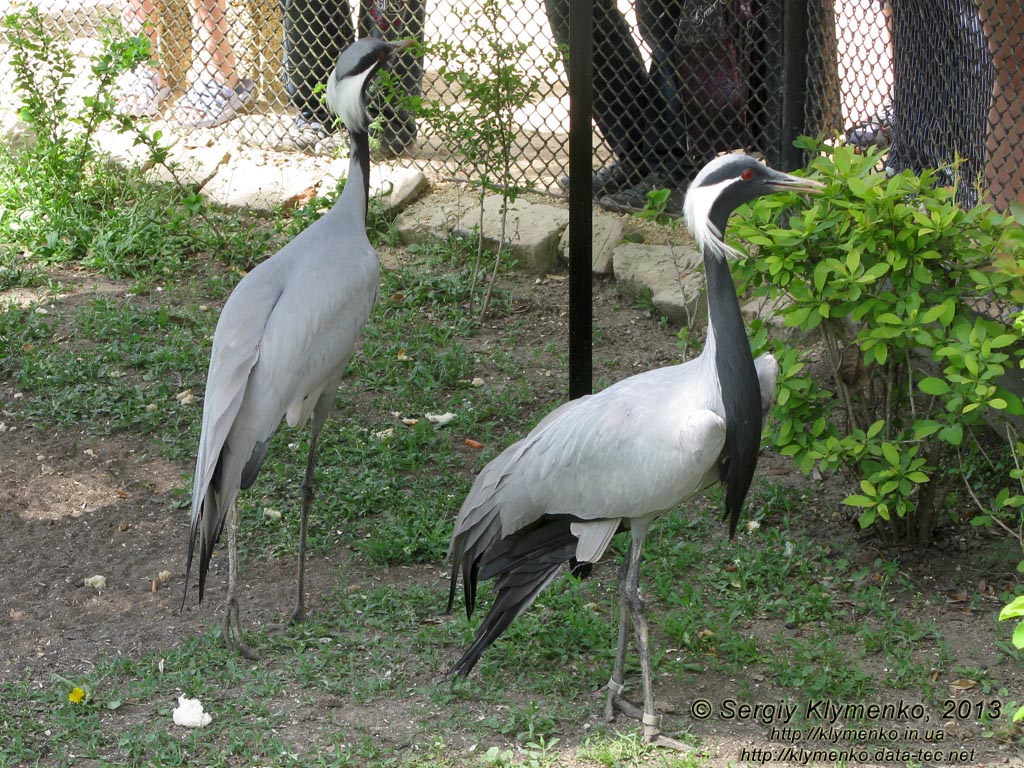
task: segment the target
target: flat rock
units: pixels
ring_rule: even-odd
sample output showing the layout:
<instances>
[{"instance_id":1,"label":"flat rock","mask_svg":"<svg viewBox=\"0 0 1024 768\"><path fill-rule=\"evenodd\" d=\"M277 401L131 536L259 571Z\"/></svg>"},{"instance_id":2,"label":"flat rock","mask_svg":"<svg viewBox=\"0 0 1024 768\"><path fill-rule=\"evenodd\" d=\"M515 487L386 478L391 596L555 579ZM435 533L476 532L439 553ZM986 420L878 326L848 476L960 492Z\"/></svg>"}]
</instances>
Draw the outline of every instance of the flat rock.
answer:
<instances>
[{"instance_id":1,"label":"flat rock","mask_svg":"<svg viewBox=\"0 0 1024 768\"><path fill-rule=\"evenodd\" d=\"M636 294L648 292L656 309L667 317L671 322L695 328L703 327L706 323L707 308L701 257L694 248L683 245L658 245L623 243L614 249L613 260L615 276L627 291Z\"/></svg>"},{"instance_id":2,"label":"flat rock","mask_svg":"<svg viewBox=\"0 0 1024 768\"><path fill-rule=\"evenodd\" d=\"M596 211L592 214L592 271L596 274L611 274L613 269L613 251L621 242L623 230L622 224L619 218L600 213ZM567 226L560 239L559 248L560 257L565 263L569 263L569 227Z\"/></svg>"},{"instance_id":3,"label":"flat rock","mask_svg":"<svg viewBox=\"0 0 1024 768\"><path fill-rule=\"evenodd\" d=\"M404 243L421 243L446 240L453 232L467 210L476 203L470 196L452 198L441 195L431 195L406 209L396 217L395 225Z\"/></svg>"},{"instance_id":4,"label":"flat rock","mask_svg":"<svg viewBox=\"0 0 1024 768\"><path fill-rule=\"evenodd\" d=\"M153 164L151 157L151 150L145 144L135 144L135 133L119 133L115 131L102 129L96 132L94 139L99 150L116 163L123 166L136 166L143 169L149 169Z\"/></svg>"},{"instance_id":5,"label":"flat rock","mask_svg":"<svg viewBox=\"0 0 1024 768\"><path fill-rule=\"evenodd\" d=\"M542 274L550 271L557 265L560 239L563 231L568 226L568 211L563 208L540 203L532 203L520 197L508 206L503 244L518 261L520 268ZM496 250L502 238L502 210L504 201L501 195L495 194L485 198L483 202L483 231L485 246ZM464 236L471 236L480 225L479 209L465 212L455 232Z\"/></svg>"},{"instance_id":6,"label":"flat rock","mask_svg":"<svg viewBox=\"0 0 1024 768\"><path fill-rule=\"evenodd\" d=\"M403 211L423 195L429 186L426 176L417 169L383 164L371 164L369 191L371 199L378 199L385 214L395 215ZM326 194L337 186L348 174L349 158L340 158L331 162L327 168L320 194Z\"/></svg>"},{"instance_id":7,"label":"flat rock","mask_svg":"<svg viewBox=\"0 0 1024 768\"><path fill-rule=\"evenodd\" d=\"M227 207L248 209L259 212L268 213L293 206L299 201L312 195L319 186L322 174L317 174L310 170L282 164L265 164L242 158L237 158L231 165L219 167L217 174L203 187L203 192L211 201Z\"/></svg>"},{"instance_id":8,"label":"flat rock","mask_svg":"<svg viewBox=\"0 0 1024 768\"><path fill-rule=\"evenodd\" d=\"M380 199L387 214L394 215L404 210L427 190L429 185L425 175L420 171L412 168L398 167L386 165L376 165L371 168L370 181L370 196Z\"/></svg>"},{"instance_id":9,"label":"flat rock","mask_svg":"<svg viewBox=\"0 0 1024 768\"><path fill-rule=\"evenodd\" d=\"M179 144L172 146L166 162L174 167L173 173L163 164L154 165L146 174L151 181L178 182L197 191L212 180L221 166L231 162L232 152L230 146L219 144L185 149Z\"/></svg>"}]
</instances>

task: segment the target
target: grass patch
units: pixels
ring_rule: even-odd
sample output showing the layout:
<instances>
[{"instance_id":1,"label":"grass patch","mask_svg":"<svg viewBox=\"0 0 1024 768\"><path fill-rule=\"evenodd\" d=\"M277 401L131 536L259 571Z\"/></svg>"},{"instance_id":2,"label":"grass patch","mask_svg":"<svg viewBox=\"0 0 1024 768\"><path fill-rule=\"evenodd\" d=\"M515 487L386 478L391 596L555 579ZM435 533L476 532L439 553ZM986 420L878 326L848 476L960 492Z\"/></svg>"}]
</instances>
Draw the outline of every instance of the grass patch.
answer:
<instances>
[{"instance_id":1,"label":"grass patch","mask_svg":"<svg viewBox=\"0 0 1024 768\"><path fill-rule=\"evenodd\" d=\"M223 651L217 631L181 639L179 646L159 654L100 659L88 672L44 680L25 678L0 685L0 766L42 764L418 766L701 766L703 756L663 756L638 741L634 725L582 729L599 715L604 699L589 694L606 682L613 660L617 621L616 566L627 545L623 535L590 580L557 579L483 658L470 680L445 681L446 670L470 640L481 616L440 616L447 596L443 585L406 580L396 567L430 563L441 569L453 518L478 468L540 419L552 404L523 374L524 365L555 369L565 363L556 344L525 350L526 328L513 318L488 338L469 311L473 278L459 242L413 250L410 260L383 273L380 297L322 436L316 505L310 531L310 548L322 552L346 546L360 572L386 575L386 583L344 582L306 625L252 632L265 660L253 666ZM764 694L752 677L789 697L864 701L894 690L920 691L932 703L944 696L930 672L951 667L955 658L935 624L903 609L922 601L894 563L814 540L799 519L808 501L792 490L761 481L750 503L751 525L730 543L718 518L719 494L673 511L655 525L645 547L642 583L649 605L658 687L684 687L701 676L732 680L736 697L756 704ZM134 275L123 291L88 299L55 299L42 307L0 311L0 377L25 396L4 404L6 417L27 425L147 435L173 460L189 468L198 439L202 392L217 309L245 270L258 260L248 245L195 265L194 258L165 262L170 273ZM279 430L257 483L241 497L243 558L293 558L297 548L299 491L308 445L307 431ZM207 730L183 733L169 723L179 694L198 696L216 718ZM267 246L292 231L285 225L250 238ZM1000 696L999 680L974 668L965 672ZM511 315L508 295L492 296L492 311ZM22 279L46 285L46 269L33 267ZM425 414L454 413L447 425L435 426ZM75 685L88 692L80 705L67 699ZM480 610L488 608L490 584L481 586ZM387 739L380 736L381 711L390 719ZM629 654L627 672L635 685L636 658ZM485 445L479 452L465 446L467 436ZM263 515L267 507L283 512L279 520ZM191 388L191 404L176 396Z\"/></svg>"}]
</instances>

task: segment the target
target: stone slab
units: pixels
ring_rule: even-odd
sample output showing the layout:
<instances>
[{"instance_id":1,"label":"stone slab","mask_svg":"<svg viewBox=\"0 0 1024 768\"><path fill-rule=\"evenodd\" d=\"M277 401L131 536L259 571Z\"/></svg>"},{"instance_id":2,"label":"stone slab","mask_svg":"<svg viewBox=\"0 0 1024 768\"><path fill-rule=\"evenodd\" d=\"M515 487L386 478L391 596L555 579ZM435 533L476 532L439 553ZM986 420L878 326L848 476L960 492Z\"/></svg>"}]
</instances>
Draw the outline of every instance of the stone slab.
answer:
<instances>
[{"instance_id":1,"label":"stone slab","mask_svg":"<svg viewBox=\"0 0 1024 768\"><path fill-rule=\"evenodd\" d=\"M619 218L595 211L592 215L592 270L594 274L604 275L613 273L613 251L621 243L623 231L622 223ZM569 227L567 226L560 239L559 248L560 259L568 265L569 259Z\"/></svg>"},{"instance_id":2,"label":"stone slab","mask_svg":"<svg viewBox=\"0 0 1024 768\"><path fill-rule=\"evenodd\" d=\"M229 163L232 158L231 148L223 144L215 144L210 146L184 148L179 145L173 145L168 155L168 163L174 166L174 174L164 165L155 165L146 173L149 180L174 183L178 182L195 190L199 190L212 180L220 167Z\"/></svg>"},{"instance_id":3,"label":"stone slab","mask_svg":"<svg viewBox=\"0 0 1024 768\"><path fill-rule=\"evenodd\" d=\"M634 295L648 292L656 309L667 317L671 322L695 328L706 326L707 309L701 256L694 248L681 245L658 245L623 243L613 250L613 263L615 276L626 290Z\"/></svg>"},{"instance_id":4,"label":"stone slab","mask_svg":"<svg viewBox=\"0 0 1024 768\"><path fill-rule=\"evenodd\" d=\"M506 217L503 244L518 261L520 268L539 274L548 272L557 267L560 237L568 224L568 212L565 208L539 203L531 203L523 198L519 198L509 205ZM502 211L504 202L501 195L495 194L485 198L483 202L483 230L485 246L496 250L502 238ZM471 236L480 226L479 209L466 212L456 229L456 234Z\"/></svg>"},{"instance_id":5,"label":"stone slab","mask_svg":"<svg viewBox=\"0 0 1024 768\"><path fill-rule=\"evenodd\" d=\"M292 206L297 202L311 196L319 186L322 174L315 174L309 170L302 170L283 164L266 164L243 158L237 158L231 165L219 167L217 174L203 187L203 193L213 202L227 207L245 209L263 213L269 213Z\"/></svg>"}]
</instances>

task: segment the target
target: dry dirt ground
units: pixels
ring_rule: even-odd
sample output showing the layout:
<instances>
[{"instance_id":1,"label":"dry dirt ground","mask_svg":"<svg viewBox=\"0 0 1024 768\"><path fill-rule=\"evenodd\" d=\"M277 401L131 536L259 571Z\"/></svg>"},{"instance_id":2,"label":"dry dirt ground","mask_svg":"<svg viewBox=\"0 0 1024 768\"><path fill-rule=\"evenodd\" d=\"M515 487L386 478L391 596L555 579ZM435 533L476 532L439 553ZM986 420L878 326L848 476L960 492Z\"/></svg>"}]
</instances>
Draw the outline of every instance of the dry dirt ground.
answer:
<instances>
[{"instance_id":1,"label":"dry dirt ground","mask_svg":"<svg viewBox=\"0 0 1024 768\"><path fill-rule=\"evenodd\" d=\"M187 520L180 501L192 467L168 463L152 445L130 435L97 438L87 427L56 433L42 424L19 423L8 414L0 417L6 428L0 436L0 522L3 526L3 561L0 570L0 682L28 676L45 684L53 672L69 673L112 655L136 656L171 648L184 637L204 633L219 619L225 568L214 569L207 599L199 608L192 601L181 611ZM784 460L768 455L761 465L761 475L805 493L809 502L802 515L807 536L825 542L856 540L858 556L868 565L880 556L896 560L918 594L929 598L923 604L961 665L987 669L1020 698L1024 693L1022 665L1008 664L995 645L1009 636L1009 627L995 623L999 592L1012 584L1012 574L988 572L977 565L993 542L988 534L961 527L944 528L939 544L924 551L886 550L868 534L857 532L838 502L843 492L835 480L824 483L805 479ZM671 678L659 678L659 696L700 740L712 766L759 764L762 748L785 746L785 742L769 743L766 726L748 718L698 720L689 713L696 697L722 707L746 684L761 702L772 703L792 694L757 676L743 681L709 673L692 689ZM678 352L674 331L620 297L612 283L598 282L595 287L595 319L600 333L595 348L595 377L607 375L610 380L672 361ZM530 320L522 348L524 373L548 399L561 396L565 371L558 359L539 360L533 350L566 339L566 280L522 277L512 279L515 315ZM443 565L350 571L352 552L341 548L310 559L307 587L312 610L338 584L341 572L348 581L420 583L437 589L439 609L448 590ZM293 591L293 562L287 559L247 561L242 595L244 620L254 625L278 620ZM971 754L962 765L1024 765L1012 744L981 736L982 725L972 719L948 728L946 747L963 747ZM295 713L304 728L331 727L341 715L337 702L324 702L324 711ZM401 717L383 718L379 738L402 743ZM581 691L580 704L593 710L592 723L601 721L602 695L595 691ZM475 341L483 348L503 331L498 318ZM83 577L105 573L108 586L100 591L82 586ZM10 382L0 382L0 404L17 395ZM89 280L78 279L79 298L93 290ZM563 734L563 748L579 742L579 734ZM951 670L941 670L943 682L952 685L958 676ZM892 695L917 702L912 691ZM157 580L161 571L171 572L167 584ZM765 626L768 637L782 627ZM962 695L983 698L980 690ZM458 747L457 733L448 740Z\"/></svg>"}]
</instances>

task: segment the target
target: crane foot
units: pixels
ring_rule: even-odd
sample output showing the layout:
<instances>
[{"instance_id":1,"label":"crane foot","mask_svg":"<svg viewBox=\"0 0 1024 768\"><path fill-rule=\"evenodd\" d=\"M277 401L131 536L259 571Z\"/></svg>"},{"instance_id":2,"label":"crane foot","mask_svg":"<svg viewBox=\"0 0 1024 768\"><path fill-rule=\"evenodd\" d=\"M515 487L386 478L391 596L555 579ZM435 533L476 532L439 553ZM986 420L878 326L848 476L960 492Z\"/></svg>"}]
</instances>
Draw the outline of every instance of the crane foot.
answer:
<instances>
[{"instance_id":1,"label":"crane foot","mask_svg":"<svg viewBox=\"0 0 1024 768\"><path fill-rule=\"evenodd\" d=\"M222 634L225 644L229 649L235 651L248 660L255 661L260 659L259 654L249 645L244 640L240 624L238 602L233 598L228 601L223 621Z\"/></svg>"},{"instance_id":2,"label":"crane foot","mask_svg":"<svg viewBox=\"0 0 1024 768\"><path fill-rule=\"evenodd\" d=\"M607 722L615 722L618 712L634 720L641 720L643 716L643 708L623 697L621 694L610 691L609 692L605 708L605 718Z\"/></svg>"},{"instance_id":3,"label":"crane foot","mask_svg":"<svg viewBox=\"0 0 1024 768\"><path fill-rule=\"evenodd\" d=\"M676 750L682 752L687 752L692 751L692 747L682 742L667 736L666 736L656 729L654 733L649 736L647 732L648 728L646 725L644 738L645 742L653 746Z\"/></svg>"},{"instance_id":4,"label":"crane foot","mask_svg":"<svg viewBox=\"0 0 1024 768\"><path fill-rule=\"evenodd\" d=\"M291 625L301 624L305 622L307 618L307 614L303 606L298 606L291 614L288 619L288 623Z\"/></svg>"}]
</instances>

